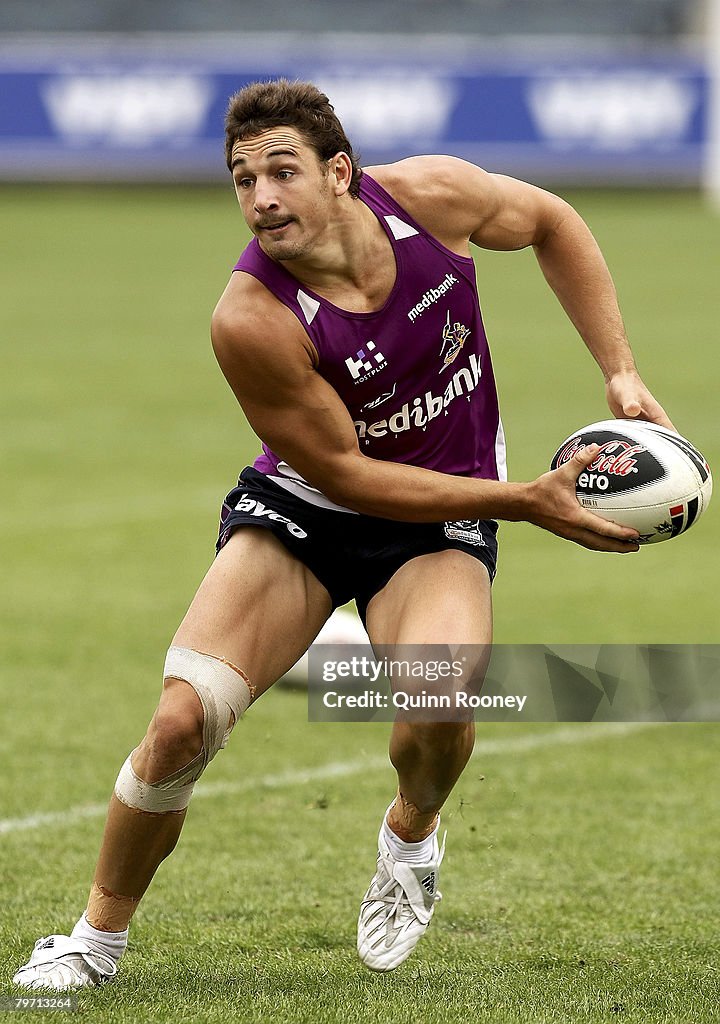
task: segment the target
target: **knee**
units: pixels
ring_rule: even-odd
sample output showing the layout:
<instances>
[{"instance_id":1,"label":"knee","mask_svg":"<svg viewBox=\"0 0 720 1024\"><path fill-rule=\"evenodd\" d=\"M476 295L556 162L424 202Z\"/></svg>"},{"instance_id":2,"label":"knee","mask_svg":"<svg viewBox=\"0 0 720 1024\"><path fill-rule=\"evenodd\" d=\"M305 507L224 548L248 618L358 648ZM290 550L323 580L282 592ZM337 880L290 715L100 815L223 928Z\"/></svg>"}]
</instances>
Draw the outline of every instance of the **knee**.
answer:
<instances>
[{"instance_id":1,"label":"knee","mask_svg":"<svg viewBox=\"0 0 720 1024\"><path fill-rule=\"evenodd\" d=\"M226 742L235 723L252 701L251 686L244 672L223 659L185 648L170 646L165 664L163 696L143 741L124 762L116 781L115 796L127 806L152 813L162 813L185 810L192 795L193 787L209 763Z\"/></svg>"},{"instance_id":2,"label":"knee","mask_svg":"<svg viewBox=\"0 0 720 1024\"><path fill-rule=\"evenodd\" d=\"M132 766L144 781L151 783L159 781L188 764L203 751L205 756L200 772L224 745L237 720L251 702L252 691L244 673L222 660L190 650L171 647L168 657L162 696L144 739L132 756Z\"/></svg>"},{"instance_id":3,"label":"knee","mask_svg":"<svg viewBox=\"0 0 720 1024\"><path fill-rule=\"evenodd\" d=\"M149 783L156 782L189 763L201 751L203 744L203 709L199 699L191 686L179 680L170 679L165 681L163 694L143 740L133 756L133 766L138 775Z\"/></svg>"}]
</instances>

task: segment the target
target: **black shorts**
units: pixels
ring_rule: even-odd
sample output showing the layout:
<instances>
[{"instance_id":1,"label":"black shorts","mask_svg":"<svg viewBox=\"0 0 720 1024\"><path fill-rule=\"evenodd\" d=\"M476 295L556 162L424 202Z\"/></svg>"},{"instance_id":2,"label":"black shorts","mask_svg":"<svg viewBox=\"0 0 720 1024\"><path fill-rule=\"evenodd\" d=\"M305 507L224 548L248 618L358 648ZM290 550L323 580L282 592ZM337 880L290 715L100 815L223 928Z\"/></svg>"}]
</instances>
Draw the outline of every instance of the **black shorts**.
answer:
<instances>
[{"instance_id":1,"label":"black shorts","mask_svg":"<svg viewBox=\"0 0 720 1024\"><path fill-rule=\"evenodd\" d=\"M369 601L379 592L402 565L416 556L448 549L462 550L484 563L492 582L496 571L498 524L492 520L464 520L434 523L408 523L323 508L304 501L253 468L247 468L241 474L237 485L223 501L216 551L220 550L238 526L251 525L269 529L293 555L308 567L328 591L334 608L355 599L363 623Z\"/></svg>"}]
</instances>

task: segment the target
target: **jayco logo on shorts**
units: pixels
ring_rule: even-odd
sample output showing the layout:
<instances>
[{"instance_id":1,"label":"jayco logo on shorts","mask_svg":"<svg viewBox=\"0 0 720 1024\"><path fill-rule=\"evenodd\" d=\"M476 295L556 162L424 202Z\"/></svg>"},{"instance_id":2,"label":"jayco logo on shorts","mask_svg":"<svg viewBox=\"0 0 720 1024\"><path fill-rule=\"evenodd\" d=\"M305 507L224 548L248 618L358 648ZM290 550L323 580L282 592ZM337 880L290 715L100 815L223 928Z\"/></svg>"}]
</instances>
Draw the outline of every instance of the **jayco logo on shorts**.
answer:
<instances>
[{"instance_id":1,"label":"jayco logo on shorts","mask_svg":"<svg viewBox=\"0 0 720 1024\"><path fill-rule=\"evenodd\" d=\"M286 517L275 511L267 507L261 502L255 499L250 498L245 492L235 506L235 510L248 513L254 517L261 518L267 518L272 521L285 524L288 531L291 535L299 539L304 539L308 536L306 531Z\"/></svg>"},{"instance_id":2,"label":"jayco logo on shorts","mask_svg":"<svg viewBox=\"0 0 720 1024\"><path fill-rule=\"evenodd\" d=\"M438 416L458 397L462 395L469 396L477 387L481 378L482 370L479 356L472 352L469 358L470 368L462 367L453 375L442 394L434 395L430 390L403 404L401 408L387 418L369 424L364 420L355 420L354 425L360 438L373 437L379 438L391 434L399 434L414 427L425 428L427 424Z\"/></svg>"}]
</instances>

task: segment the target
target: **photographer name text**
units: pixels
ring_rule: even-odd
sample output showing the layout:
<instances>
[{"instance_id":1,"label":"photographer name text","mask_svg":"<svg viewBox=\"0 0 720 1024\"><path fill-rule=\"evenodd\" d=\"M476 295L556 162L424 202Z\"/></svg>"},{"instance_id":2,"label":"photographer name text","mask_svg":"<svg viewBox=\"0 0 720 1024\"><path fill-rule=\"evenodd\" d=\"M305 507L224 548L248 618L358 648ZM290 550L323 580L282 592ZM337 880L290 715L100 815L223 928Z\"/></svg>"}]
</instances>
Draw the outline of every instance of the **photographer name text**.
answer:
<instances>
[{"instance_id":1,"label":"photographer name text","mask_svg":"<svg viewBox=\"0 0 720 1024\"><path fill-rule=\"evenodd\" d=\"M452 694L437 694L424 691L411 693L399 690L389 695L378 690L367 690L353 695L331 690L323 693L322 702L327 709L363 709L387 709L391 707L400 710L421 709L487 709L491 708L514 709L522 711L527 699L527 695L500 694L488 695L471 694L464 691L457 691Z\"/></svg>"}]
</instances>

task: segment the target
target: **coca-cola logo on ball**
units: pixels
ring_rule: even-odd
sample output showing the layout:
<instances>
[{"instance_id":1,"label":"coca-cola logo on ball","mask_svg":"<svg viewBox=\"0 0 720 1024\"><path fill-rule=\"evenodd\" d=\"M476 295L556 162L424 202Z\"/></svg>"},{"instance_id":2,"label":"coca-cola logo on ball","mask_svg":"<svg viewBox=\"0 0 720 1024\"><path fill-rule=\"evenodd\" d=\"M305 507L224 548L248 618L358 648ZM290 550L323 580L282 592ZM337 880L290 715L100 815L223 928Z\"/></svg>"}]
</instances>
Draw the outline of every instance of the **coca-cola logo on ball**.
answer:
<instances>
[{"instance_id":1,"label":"coca-cola logo on ball","mask_svg":"<svg viewBox=\"0 0 720 1024\"><path fill-rule=\"evenodd\" d=\"M579 434L570 439L557 454L551 468L556 468L569 462L577 452L590 444L598 444L600 449L592 463L578 476L577 487L578 492L596 496L605 493L615 494L645 485L661 478L664 474L664 469L646 447L629 438L603 431L595 431L587 434Z\"/></svg>"}]
</instances>

